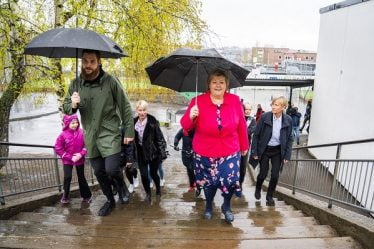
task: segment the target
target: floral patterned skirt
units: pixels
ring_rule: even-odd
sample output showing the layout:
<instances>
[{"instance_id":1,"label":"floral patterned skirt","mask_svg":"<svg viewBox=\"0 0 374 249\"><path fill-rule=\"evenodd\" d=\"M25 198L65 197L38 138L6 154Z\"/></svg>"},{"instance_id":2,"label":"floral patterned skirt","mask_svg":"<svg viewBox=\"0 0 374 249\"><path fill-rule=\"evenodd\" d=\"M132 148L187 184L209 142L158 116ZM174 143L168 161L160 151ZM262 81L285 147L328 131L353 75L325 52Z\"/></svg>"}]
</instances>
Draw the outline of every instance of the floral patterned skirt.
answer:
<instances>
[{"instance_id":1,"label":"floral patterned skirt","mask_svg":"<svg viewBox=\"0 0 374 249\"><path fill-rule=\"evenodd\" d=\"M194 160L196 183L197 187L202 188L219 188L222 192L222 196L227 195L232 188L234 192L239 198L241 195L241 190L239 182L240 170L240 159L241 157L239 152L225 157L212 158L203 156L195 153Z\"/></svg>"}]
</instances>

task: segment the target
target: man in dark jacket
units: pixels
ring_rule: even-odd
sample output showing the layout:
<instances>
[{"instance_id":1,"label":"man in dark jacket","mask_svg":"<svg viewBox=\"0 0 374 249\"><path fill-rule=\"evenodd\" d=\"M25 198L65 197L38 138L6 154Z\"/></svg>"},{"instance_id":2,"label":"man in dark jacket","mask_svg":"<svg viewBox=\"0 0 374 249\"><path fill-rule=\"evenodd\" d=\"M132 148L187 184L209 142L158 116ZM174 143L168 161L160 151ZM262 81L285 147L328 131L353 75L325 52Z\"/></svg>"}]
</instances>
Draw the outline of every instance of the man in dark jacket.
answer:
<instances>
[{"instance_id":1,"label":"man in dark jacket","mask_svg":"<svg viewBox=\"0 0 374 249\"><path fill-rule=\"evenodd\" d=\"M277 184L282 165L287 163L290 159L293 139L292 132L292 121L291 117L283 112L287 106L287 99L284 97L273 98L271 106L273 111L263 114L261 118L257 124L255 132L253 136L251 153L255 159L259 159L260 167L260 172L257 177L255 197L258 201L261 197L261 188L269 169L269 160L271 160L272 167L271 172L271 176L266 197L267 205L274 206L273 194Z\"/></svg>"},{"instance_id":2,"label":"man in dark jacket","mask_svg":"<svg viewBox=\"0 0 374 249\"><path fill-rule=\"evenodd\" d=\"M184 165L186 167L189 180L189 184L190 186L188 191L190 192L194 191L195 185L195 178L193 164L193 160L192 141L194 133L192 129L190 132L184 131L181 128L176 135L174 139L174 149L178 151L179 150L178 145L180 140L182 139L182 152L181 150L183 166Z\"/></svg>"},{"instance_id":3,"label":"man in dark jacket","mask_svg":"<svg viewBox=\"0 0 374 249\"><path fill-rule=\"evenodd\" d=\"M121 203L127 203L129 200L129 194L123 178L122 172L120 168L120 152L122 143L126 144L133 140L134 136L134 126L132 120L132 113L131 106L118 79L103 71L101 67L100 52L93 50L84 50L82 54L82 74L71 82L63 104L63 112L70 115L74 113L79 109L84 130L86 147L90 158L90 162L103 193L107 198L107 202L99 209L98 216L105 216L109 214L115 206L115 201L112 190L110 178L115 180L118 187L119 199ZM124 137L122 140L121 131L121 125L124 129Z\"/></svg>"}]
</instances>

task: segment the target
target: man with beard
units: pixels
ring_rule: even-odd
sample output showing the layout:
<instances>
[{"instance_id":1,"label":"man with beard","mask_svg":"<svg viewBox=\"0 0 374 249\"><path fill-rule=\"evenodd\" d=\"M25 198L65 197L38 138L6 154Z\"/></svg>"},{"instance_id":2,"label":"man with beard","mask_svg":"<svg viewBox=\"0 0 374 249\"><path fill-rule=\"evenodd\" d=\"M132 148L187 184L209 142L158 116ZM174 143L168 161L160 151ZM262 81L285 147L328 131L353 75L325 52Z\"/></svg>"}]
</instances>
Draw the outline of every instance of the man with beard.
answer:
<instances>
[{"instance_id":1,"label":"man with beard","mask_svg":"<svg viewBox=\"0 0 374 249\"><path fill-rule=\"evenodd\" d=\"M106 203L101 207L98 213L99 216L105 216L109 214L115 206L115 201L111 186L111 179L115 180L118 191L120 203L128 203L129 199L129 193L125 183L120 167L120 159L121 143L127 144L134 139L134 127L131 106L118 79L103 71L101 66L100 53L94 50L84 50L82 53L82 66L81 75L72 81L63 104L63 111L67 114L73 114L79 109L84 130L86 147L88 151L90 162L102 190L107 199ZM121 126L124 131L124 137L122 140L121 131Z\"/></svg>"}]
</instances>

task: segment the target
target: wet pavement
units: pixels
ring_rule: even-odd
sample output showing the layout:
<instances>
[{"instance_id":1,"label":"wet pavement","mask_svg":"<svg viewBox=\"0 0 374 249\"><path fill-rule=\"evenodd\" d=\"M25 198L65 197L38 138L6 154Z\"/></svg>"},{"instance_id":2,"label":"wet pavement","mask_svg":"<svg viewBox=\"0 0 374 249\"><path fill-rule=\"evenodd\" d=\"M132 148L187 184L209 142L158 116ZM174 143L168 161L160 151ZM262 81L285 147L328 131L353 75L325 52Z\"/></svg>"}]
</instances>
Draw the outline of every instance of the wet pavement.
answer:
<instances>
[{"instance_id":1,"label":"wet pavement","mask_svg":"<svg viewBox=\"0 0 374 249\"><path fill-rule=\"evenodd\" d=\"M307 217L300 211L280 200L276 200L276 207L266 207L264 198L259 202L254 201L254 185L248 176L243 185L243 198L233 198L232 209L236 220L231 224L226 224L220 209L223 199L218 193L215 199L214 212L212 221L202 219L204 208L204 196L195 197L194 193L188 192L188 180L185 168L182 164L180 153L169 149L171 155L164 163L165 178L166 182L162 190L162 199L156 199L154 188L152 203L142 202L145 195L141 186L136 188L129 204L118 205L108 217L97 217L97 212L106 199L100 192L95 192L92 204L84 204L77 198L73 198L71 203L67 205L44 206L32 212L23 212L9 220L0 220L0 248L100 248L182 248L186 249L193 248L275 248L279 249L286 248L362 248L351 237L338 237L337 232L327 225L321 225L312 217ZM169 144L180 126L173 125L168 128L162 128Z\"/></svg>"}]
</instances>

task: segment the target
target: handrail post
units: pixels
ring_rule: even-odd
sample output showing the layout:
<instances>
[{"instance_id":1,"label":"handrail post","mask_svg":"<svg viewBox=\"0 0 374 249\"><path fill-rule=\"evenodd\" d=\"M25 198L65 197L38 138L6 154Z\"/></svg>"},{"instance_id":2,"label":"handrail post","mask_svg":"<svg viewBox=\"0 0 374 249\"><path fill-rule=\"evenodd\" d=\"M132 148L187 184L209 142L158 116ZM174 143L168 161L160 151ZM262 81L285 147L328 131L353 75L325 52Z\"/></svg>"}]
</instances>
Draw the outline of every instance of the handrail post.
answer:
<instances>
[{"instance_id":1,"label":"handrail post","mask_svg":"<svg viewBox=\"0 0 374 249\"><path fill-rule=\"evenodd\" d=\"M295 187L296 185L297 171L299 160L298 161L299 157L299 153L300 149L297 149L296 152L296 158L295 167L293 180L292 189L292 194L295 194L296 187Z\"/></svg>"},{"instance_id":2,"label":"handrail post","mask_svg":"<svg viewBox=\"0 0 374 249\"><path fill-rule=\"evenodd\" d=\"M5 198L4 197L0 197L0 203L1 205L5 205ZM3 195L4 194L3 191L1 181L0 183L0 194ZM6 166L7 165L3 166L6 167Z\"/></svg>"},{"instance_id":3,"label":"handrail post","mask_svg":"<svg viewBox=\"0 0 374 249\"><path fill-rule=\"evenodd\" d=\"M58 159L56 152L54 152L55 161L54 159L55 164L54 162L55 168L55 175L57 180L58 190L60 193L62 190L61 183L59 174Z\"/></svg>"},{"instance_id":4,"label":"handrail post","mask_svg":"<svg viewBox=\"0 0 374 249\"><path fill-rule=\"evenodd\" d=\"M331 186L329 199L328 202L328 208L332 208L332 203L333 193L336 183L337 176L338 174L339 164L338 159L340 159L341 149L342 145L340 144L337 145L336 159L334 168L333 179Z\"/></svg>"}]
</instances>

